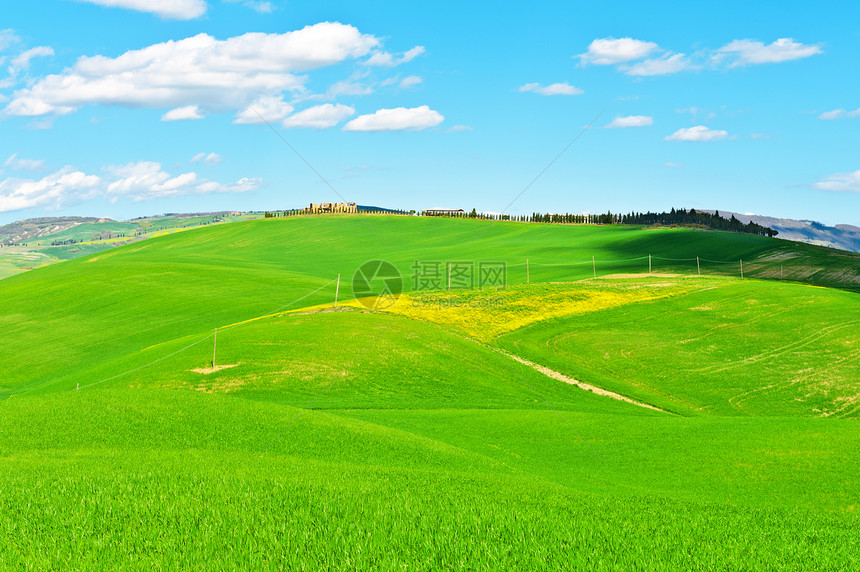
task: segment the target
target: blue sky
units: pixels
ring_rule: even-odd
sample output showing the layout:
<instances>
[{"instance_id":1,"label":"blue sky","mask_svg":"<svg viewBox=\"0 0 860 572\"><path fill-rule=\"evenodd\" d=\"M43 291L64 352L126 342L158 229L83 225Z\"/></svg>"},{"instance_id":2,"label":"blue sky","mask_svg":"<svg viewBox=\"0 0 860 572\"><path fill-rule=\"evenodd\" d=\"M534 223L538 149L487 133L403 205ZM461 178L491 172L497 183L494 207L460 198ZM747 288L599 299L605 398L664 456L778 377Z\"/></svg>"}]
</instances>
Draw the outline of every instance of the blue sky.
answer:
<instances>
[{"instance_id":1,"label":"blue sky","mask_svg":"<svg viewBox=\"0 0 860 572\"><path fill-rule=\"evenodd\" d=\"M167 212L281 209L340 199L396 208L456 207L509 213L667 210L672 207L707 208L860 225L860 7L846 2L723 2L706 7L693 2L499 3L296 2L241 0L44 0L2 2L0 21L0 223L37 216L82 215L121 219ZM589 129L518 199L507 206L591 122ZM272 131L274 127L313 169Z\"/></svg>"}]
</instances>

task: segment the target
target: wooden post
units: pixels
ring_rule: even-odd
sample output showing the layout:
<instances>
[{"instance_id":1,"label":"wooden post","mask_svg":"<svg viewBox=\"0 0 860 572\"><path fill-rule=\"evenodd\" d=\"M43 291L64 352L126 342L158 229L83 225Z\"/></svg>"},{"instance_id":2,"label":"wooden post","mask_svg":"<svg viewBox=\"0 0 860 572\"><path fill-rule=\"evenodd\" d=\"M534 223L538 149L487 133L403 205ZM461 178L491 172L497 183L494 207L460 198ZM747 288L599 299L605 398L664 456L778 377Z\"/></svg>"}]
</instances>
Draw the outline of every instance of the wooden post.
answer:
<instances>
[{"instance_id":1,"label":"wooden post","mask_svg":"<svg viewBox=\"0 0 860 572\"><path fill-rule=\"evenodd\" d=\"M334 303L334 307L337 308L338 302L339 289L340 279L340 274L339 272L337 279L336 290Z\"/></svg>"},{"instance_id":2,"label":"wooden post","mask_svg":"<svg viewBox=\"0 0 860 572\"><path fill-rule=\"evenodd\" d=\"M593 262L593 276L596 280L596 263L594 255L592 258Z\"/></svg>"},{"instance_id":3,"label":"wooden post","mask_svg":"<svg viewBox=\"0 0 860 572\"><path fill-rule=\"evenodd\" d=\"M783 266L781 263L780 268L780 280L784 279L783 278Z\"/></svg>"},{"instance_id":4,"label":"wooden post","mask_svg":"<svg viewBox=\"0 0 860 572\"><path fill-rule=\"evenodd\" d=\"M697 275L699 276L701 275L700 271L700 267L699 258L697 255L696 259L697 263Z\"/></svg>"},{"instance_id":5,"label":"wooden post","mask_svg":"<svg viewBox=\"0 0 860 572\"><path fill-rule=\"evenodd\" d=\"M740 274L742 280L743 278L743 267L742 258L740 261Z\"/></svg>"},{"instance_id":6,"label":"wooden post","mask_svg":"<svg viewBox=\"0 0 860 572\"><path fill-rule=\"evenodd\" d=\"M529 260L528 258L526 262L527 270L527 284L530 284L530 277L529 264Z\"/></svg>"},{"instance_id":7,"label":"wooden post","mask_svg":"<svg viewBox=\"0 0 860 572\"><path fill-rule=\"evenodd\" d=\"M214 369L215 365L216 356L217 344L217 328L216 326L214 335L213 352L212 366Z\"/></svg>"},{"instance_id":8,"label":"wooden post","mask_svg":"<svg viewBox=\"0 0 860 572\"><path fill-rule=\"evenodd\" d=\"M650 253L648 257L649 265L649 276L652 272L652 267L651 256Z\"/></svg>"}]
</instances>

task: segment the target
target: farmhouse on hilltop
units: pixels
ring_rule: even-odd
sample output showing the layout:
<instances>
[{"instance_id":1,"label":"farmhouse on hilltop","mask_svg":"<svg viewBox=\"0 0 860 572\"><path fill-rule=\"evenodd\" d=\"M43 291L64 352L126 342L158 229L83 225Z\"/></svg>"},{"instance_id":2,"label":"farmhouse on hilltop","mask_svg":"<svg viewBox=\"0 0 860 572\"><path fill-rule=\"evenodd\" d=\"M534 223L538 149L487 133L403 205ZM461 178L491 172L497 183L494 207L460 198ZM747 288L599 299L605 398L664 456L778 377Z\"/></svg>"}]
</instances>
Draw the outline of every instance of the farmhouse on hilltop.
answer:
<instances>
[{"instance_id":1,"label":"farmhouse on hilltop","mask_svg":"<svg viewBox=\"0 0 860 572\"><path fill-rule=\"evenodd\" d=\"M313 213L326 213L330 212L339 213L357 213L357 206L355 202L335 203L323 202L318 204L310 203L310 206L306 210L306 212Z\"/></svg>"}]
</instances>

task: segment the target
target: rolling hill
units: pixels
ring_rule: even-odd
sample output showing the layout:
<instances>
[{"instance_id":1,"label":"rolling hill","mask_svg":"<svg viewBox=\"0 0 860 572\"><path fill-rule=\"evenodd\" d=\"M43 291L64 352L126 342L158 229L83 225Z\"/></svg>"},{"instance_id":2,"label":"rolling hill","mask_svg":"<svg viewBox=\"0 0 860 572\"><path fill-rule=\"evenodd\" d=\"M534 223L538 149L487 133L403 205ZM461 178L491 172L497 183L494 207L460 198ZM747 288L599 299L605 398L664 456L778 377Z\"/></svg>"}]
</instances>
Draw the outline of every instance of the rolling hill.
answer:
<instances>
[{"instance_id":1,"label":"rolling hill","mask_svg":"<svg viewBox=\"0 0 860 572\"><path fill-rule=\"evenodd\" d=\"M0 280L0 372L0 514L15 516L0 519L0 565L49 567L354 568L857 568L858 556L860 341L857 334L859 256L764 237L683 229L549 225L405 217L323 216L257 220L169 234ZM355 271L369 260L387 260L401 275L403 293L394 303L369 295ZM460 288L466 267L479 274L482 263L505 264L505 287ZM580 389L574 380L614 392L657 410ZM441 272L433 289L424 288L427 269Z\"/></svg>"},{"instance_id":2,"label":"rolling hill","mask_svg":"<svg viewBox=\"0 0 860 572\"><path fill-rule=\"evenodd\" d=\"M728 211L720 211L721 216L729 218L733 216L745 224L752 222L778 230L780 238L855 252L860 252L860 227L846 224L838 224L834 226L829 226L816 221L787 219L767 216L736 213ZM716 211L705 211L713 214Z\"/></svg>"}]
</instances>

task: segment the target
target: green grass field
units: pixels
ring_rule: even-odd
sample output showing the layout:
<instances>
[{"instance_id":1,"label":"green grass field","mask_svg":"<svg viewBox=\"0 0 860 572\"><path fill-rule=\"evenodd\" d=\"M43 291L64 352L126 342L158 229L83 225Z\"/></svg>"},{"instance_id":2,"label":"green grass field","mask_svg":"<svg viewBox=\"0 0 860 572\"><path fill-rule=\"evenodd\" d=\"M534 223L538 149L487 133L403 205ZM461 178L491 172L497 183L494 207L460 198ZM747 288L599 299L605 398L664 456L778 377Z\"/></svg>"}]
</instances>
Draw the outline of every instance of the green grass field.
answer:
<instances>
[{"instance_id":1,"label":"green grass field","mask_svg":"<svg viewBox=\"0 0 860 572\"><path fill-rule=\"evenodd\" d=\"M856 569L860 564L860 430L860 294L849 291L858 258L762 237L678 229L543 225L402 217L331 216L260 220L173 233L0 280L0 566L11 568L501 569ZM415 261L506 262L508 289L419 292L411 277ZM361 263L388 259L402 272L406 294L396 306L372 312L353 300L351 277ZM818 281L843 275L848 290L745 278L688 265L696 257L718 261L744 260L752 274L774 272L773 260L800 260ZM666 411L656 411L590 393L514 360L515 356ZM647 255L668 260L648 277ZM338 273L340 308L332 308Z\"/></svg>"},{"instance_id":2,"label":"green grass field","mask_svg":"<svg viewBox=\"0 0 860 572\"><path fill-rule=\"evenodd\" d=\"M29 240L24 244L0 247L0 281L4 278L58 262L86 256L116 247L133 241L218 223L254 220L262 216L251 213L245 214L217 216L164 216L136 219L132 222L105 221L81 223L71 228ZM72 241L71 245L62 243Z\"/></svg>"}]
</instances>

